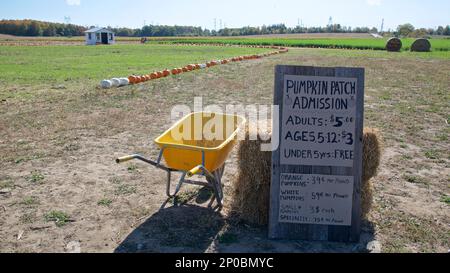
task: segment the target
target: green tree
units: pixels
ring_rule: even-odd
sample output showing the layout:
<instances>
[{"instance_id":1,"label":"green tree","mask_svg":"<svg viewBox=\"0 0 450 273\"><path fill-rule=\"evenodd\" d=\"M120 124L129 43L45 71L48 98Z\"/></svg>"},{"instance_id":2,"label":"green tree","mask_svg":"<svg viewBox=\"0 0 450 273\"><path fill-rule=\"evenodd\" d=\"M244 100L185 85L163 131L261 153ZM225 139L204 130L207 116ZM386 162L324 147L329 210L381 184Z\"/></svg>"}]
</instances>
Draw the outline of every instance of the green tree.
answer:
<instances>
[{"instance_id":1,"label":"green tree","mask_svg":"<svg viewBox=\"0 0 450 273\"><path fill-rule=\"evenodd\" d=\"M399 25L397 29L397 32L399 36L408 37L415 29L413 25L408 23L407 24Z\"/></svg>"},{"instance_id":2,"label":"green tree","mask_svg":"<svg viewBox=\"0 0 450 273\"><path fill-rule=\"evenodd\" d=\"M447 25L443 32L443 36L444 35L450 36L450 25Z\"/></svg>"}]
</instances>

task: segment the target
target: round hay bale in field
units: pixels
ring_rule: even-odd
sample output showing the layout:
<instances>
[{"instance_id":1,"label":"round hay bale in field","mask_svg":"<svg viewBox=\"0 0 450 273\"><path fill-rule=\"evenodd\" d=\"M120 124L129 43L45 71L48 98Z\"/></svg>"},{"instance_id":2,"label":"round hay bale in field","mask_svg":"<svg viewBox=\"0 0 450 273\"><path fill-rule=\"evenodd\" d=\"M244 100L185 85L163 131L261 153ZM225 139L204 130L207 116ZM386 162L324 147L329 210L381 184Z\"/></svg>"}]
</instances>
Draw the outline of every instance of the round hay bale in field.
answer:
<instances>
[{"instance_id":1,"label":"round hay bale in field","mask_svg":"<svg viewBox=\"0 0 450 273\"><path fill-rule=\"evenodd\" d=\"M251 224L260 225L267 225L268 221L270 201L271 168L272 152L261 152L261 144L270 143L272 133L270 128L255 140L250 140L249 136L256 130L255 125L249 125L245 133L246 139L238 144L238 173L236 178L233 182L233 191L231 205L231 211L241 219ZM361 186L361 198L362 216L365 220L372 207L373 199L373 183L369 180L376 175L380 162L382 146L382 141L380 133L377 129L366 128L364 131L363 144L363 178Z\"/></svg>"},{"instance_id":2,"label":"round hay bale in field","mask_svg":"<svg viewBox=\"0 0 450 273\"><path fill-rule=\"evenodd\" d=\"M111 81L109 80L104 80L102 81L101 82L101 87L104 89L108 89L112 87L113 85Z\"/></svg>"},{"instance_id":3,"label":"round hay bale in field","mask_svg":"<svg viewBox=\"0 0 450 273\"><path fill-rule=\"evenodd\" d=\"M386 44L386 50L390 52L398 52L400 51L402 47L402 43L400 39L395 37L393 37L388 40Z\"/></svg>"},{"instance_id":4,"label":"round hay bale in field","mask_svg":"<svg viewBox=\"0 0 450 273\"><path fill-rule=\"evenodd\" d=\"M113 87L119 87L120 85L120 79L116 78L112 78L111 81Z\"/></svg>"},{"instance_id":5,"label":"round hay bale in field","mask_svg":"<svg viewBox=\"0 0 450 273\"><path fill-rule=\"evenodd\" d=\"M431 50L431 44L428 39L420 38L422 39L419 39L415 40L411 47L411 51L416 52L430 52Z\"/></svg>"}]
</instances>

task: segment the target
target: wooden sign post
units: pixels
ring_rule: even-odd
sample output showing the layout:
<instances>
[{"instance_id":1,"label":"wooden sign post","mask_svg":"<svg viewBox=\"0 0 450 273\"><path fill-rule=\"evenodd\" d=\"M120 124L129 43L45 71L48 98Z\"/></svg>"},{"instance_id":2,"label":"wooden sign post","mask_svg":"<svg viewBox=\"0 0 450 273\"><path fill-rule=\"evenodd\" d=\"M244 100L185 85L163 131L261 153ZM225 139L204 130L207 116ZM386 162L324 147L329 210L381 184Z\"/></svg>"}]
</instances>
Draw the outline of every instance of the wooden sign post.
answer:
<instances>
[{"instance_id":1,"label":"wooden sign post","mask_svg":"<svg viewBox=\"0 0 450 273\"><path fill-rule=\"evenodd\" d=\"M326 68L295 66L276 66L274 105L280 106L280 119L274 122L274 128L279 127L280 146L273 153L269 237L273 239L290 239L347 242L358 242L360 237L360 188L362 177L362 146L364 111L364 68Z\"/></svg>"}]
</instances>

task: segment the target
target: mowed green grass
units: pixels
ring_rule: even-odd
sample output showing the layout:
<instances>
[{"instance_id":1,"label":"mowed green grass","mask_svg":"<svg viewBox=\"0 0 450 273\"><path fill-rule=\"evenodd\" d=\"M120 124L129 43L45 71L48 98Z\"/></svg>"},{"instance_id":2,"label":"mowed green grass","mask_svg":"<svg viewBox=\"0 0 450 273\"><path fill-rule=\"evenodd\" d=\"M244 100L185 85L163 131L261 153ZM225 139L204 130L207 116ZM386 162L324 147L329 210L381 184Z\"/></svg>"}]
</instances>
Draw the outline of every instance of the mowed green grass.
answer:
<instances>
[{"instance_id":1,"label":"mowed green grass","mask_svg":"<svg viewBox=\"0 0 450 273\"><path fill-rule=\"evenodd\" d=\"M350 49L377 50L385 50L387 39L343 38L336 39L334 38L308 39L290 38L274 38L270 36L266 38L226 38L222 37L202 38L157 38L151 39L152 41L172 43L207 43L226 44L249 45L270 45L296 47L318 47L327 48ZM450 51L450 39L430 39L433 51ZM401 39L403 44L402 51L409 51L415 39L409 38Z\"/></svg>"},{"instance_id":2,"label":"mowed green grass","mask_svg":"<svg viewBox=\"0 0 450 273\"><path fill-rule=\"evenodd\" d=\"M51 84L68 81L100 80L115 77L126 77L131 74L148 74L152 72L184 66L193 63L203 63L209 61L243 55L254 54L271 51L267 49L231 47L201 46L146 45L135 44L137 45L90 46L0 46L0 83L5 84L17 83L18 84L51 83Z\"/></svg>"}]
</instances>

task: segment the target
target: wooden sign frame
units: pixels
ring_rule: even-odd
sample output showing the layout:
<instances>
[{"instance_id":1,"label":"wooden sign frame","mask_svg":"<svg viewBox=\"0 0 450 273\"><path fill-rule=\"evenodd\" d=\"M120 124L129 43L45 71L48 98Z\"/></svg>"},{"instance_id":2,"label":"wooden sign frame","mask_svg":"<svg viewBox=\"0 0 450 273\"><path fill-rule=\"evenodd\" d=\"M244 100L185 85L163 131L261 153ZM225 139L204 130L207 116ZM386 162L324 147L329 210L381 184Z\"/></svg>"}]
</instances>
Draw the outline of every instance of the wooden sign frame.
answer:
<instances>
[{"instance_id":1,"label":"wooden sign frame","mask_svg":"<svg viewBox=\"0 0 450 273\"><path fill-rule=\"evenodd\" d=\"M269 219L269 238L274 239L286 239L320 241L347 242L359 242L361 230L361 209L360 200L362 173L362 149L364 118L364 98L365 72L364 68L346 68L342 67L330 68L302 66L290 66L278 65L275 70L275 80L274 105L279 105L280 116L280 120L274 121L274 128L279 127L280 144L277 150L273 152L272 159L272 173L271 196ZM317 166L299 165L280 165L282 133L282 124L284 89L284 85L285 75L304 76L337 77L335 78L352 78L357 79L357 84L355 133L354 160L353 167ZM324 175L347 176L354 177L351 218L351 226L324 225L289 223L283 223L279 222L280 210L280 175L284 173L307 174Z\"/></svg>"}]
</instances>

